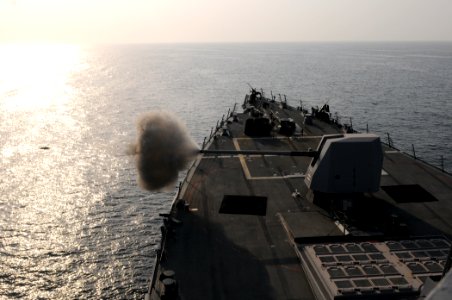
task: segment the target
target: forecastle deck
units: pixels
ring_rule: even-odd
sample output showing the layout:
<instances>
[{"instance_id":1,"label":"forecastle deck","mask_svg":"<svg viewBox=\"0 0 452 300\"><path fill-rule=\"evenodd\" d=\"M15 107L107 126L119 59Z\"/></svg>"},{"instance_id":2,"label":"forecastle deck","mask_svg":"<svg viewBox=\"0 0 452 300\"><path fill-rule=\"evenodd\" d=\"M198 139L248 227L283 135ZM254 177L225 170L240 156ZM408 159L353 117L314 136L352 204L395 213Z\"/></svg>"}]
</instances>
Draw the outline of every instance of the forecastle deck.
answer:
<instances>
[{"instance_id":1,"label":"forecastle deck","mask_svg":"<svg viewBox=\"0 0 452 300\"><path fill-rule=\"evenodd\" d=\"M303 179L312 158L268 155L200 155L181 186L173 207L165 222L162 246L150 294L152 299L270 299L296 299L366 297L371 294L377 297L419 297L421 284L433 275L441 275L450 246L448 239L452 233L452 176L383 144L384 157L380 192L349 197L354 204L353 209L345 213L337 206L344 205L343 199L327 199L328 195L313 195L308 190ZM314 118L306 122L306 114L300 110L266 99L261 109L284 118L292 118L297 125L296 134L290 137L275 133L270 137L253 138L244 134L244 126L250 114L230 112L217 133L205 145L205 149L230 150L306 151L317 148L323 134L343 133L344 126ZM163 284L164 270L173 270L175 282L170 282L166 292ZM400 245L398 249L391 249L390 245Z\"/></svg>"}]
</instances>

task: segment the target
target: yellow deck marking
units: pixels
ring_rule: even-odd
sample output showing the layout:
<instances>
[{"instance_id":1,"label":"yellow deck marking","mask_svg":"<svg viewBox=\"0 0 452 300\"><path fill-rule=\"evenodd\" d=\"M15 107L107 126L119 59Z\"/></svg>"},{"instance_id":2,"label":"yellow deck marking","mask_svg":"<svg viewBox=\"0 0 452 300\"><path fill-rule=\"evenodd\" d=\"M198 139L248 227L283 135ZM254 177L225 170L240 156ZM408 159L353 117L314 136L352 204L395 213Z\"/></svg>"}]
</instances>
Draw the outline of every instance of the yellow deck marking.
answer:
<instances>
[{"instance_id":1,"label":"yellow deck marking","mask_svg":"<svg viewBox=\"0 0 452 300\"><path fill-rule=\"evenodd\" d=\"M246 178L246 179L250 180L251 179L251 175L246 163L245 158L243 155L238 155L240 162L242 166L242 169ZM233 138L233 143L236 150L241 150L238 142L236 138Z\"/></svg>"},{"instance_id":2,"label":"yellow deck marking","mask_svg":"<svg viewBox=\"0 0 452 300\"><path fill-rule=\"evenodd\" d=\"M279 176L270 176L252 177L246 162L245 157L244 155L239 155L235 156L234 154L234 157L238 157L240 161L244 175L247 180L272 180L276 179L297 178L303 178L306 176L303 174L298 174ZM239 144L239 143L236 138L233 138L233 143L236 150L241 150ZM261 155L254 155L251 157L259 157L263 155ZM231 157L233 156L228 156Z\"/></svg>"}]
</instances>

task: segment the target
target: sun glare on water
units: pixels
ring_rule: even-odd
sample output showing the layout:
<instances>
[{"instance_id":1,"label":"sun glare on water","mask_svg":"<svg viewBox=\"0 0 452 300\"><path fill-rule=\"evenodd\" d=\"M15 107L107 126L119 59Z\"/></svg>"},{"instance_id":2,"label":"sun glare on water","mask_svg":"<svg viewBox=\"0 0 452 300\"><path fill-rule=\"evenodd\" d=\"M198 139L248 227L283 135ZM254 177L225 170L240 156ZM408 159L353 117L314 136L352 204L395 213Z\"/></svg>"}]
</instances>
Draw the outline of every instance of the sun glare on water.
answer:
<instances>
[{"instance_id":1,"label":"sun glare on water","mask_svg":"<svg viewBox=\"0 0 452 300\"><path fill-rule=\"evenodd\" d=\"M93 179L85 174L91 171L87 166L99 161L92 140L86 137L86 132L91 130L85 121L85 114L90 106L84 102L86 97L82 97L83 85L80 79L88 69L85 52L79 46L65 45L0 45L0 166L0 188L2 195L0 202L0 229L1 235L0 252L7 254L2 257L2 273L15 283L12 287L7 281L0 280L0 297L12 295L13 299L56 299L69 292L64 289L76 289L64 275L71 271L71 275L81 279L84 269L72 270L77 260L86 259L82 251L86 216L94 203L103 197L103 190L93 191L87 187Z\"/></svg>"},{"instance_id":2,"label":"sun glare on water","mask_svg":"<svg viewBox=\"0 0 452 300\"><path fill-rule=\"evenodd\" d=\"M58 105L68 101L71 92L67 82L71 74L79 68L84 67L81 65L82 51L79 46L71 45L27 45L11 44L11 45L0 45L0 102L3 110L29 110L46 108L52 105Z\"/></svg>"},{"instance_id":3,"label":"sun glare on water","mask_svg":"<svg viewBox=\"0 0 452 300\"><path fill-rule=\"evenodd\" d=\"M72 103L75 98L76 89L71 82L72 76L85 67L82 48L76 45L50 44L5 44L0 46L0 118L3 124L2 128L9 130L3 134L3 140L0 144L0 148L3 161L16 153L25 153L38 147L37 142L49 139L52 134L47 128L59 128L60 132L74 126L72 111L76 103Z\"/></svg>"}]
</instances>

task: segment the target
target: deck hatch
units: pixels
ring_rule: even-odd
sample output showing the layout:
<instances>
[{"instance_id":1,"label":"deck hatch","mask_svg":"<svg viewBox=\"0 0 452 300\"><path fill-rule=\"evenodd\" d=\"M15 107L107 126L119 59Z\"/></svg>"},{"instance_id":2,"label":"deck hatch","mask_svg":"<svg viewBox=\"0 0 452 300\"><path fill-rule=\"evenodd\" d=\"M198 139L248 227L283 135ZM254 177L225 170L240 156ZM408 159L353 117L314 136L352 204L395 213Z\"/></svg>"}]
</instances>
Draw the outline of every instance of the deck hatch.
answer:
<instances>
[{"instance_id":1,"label":"deck hatch","mask_svg":"<svg viewBox=\"0 0 452 300\"><path fill-rule=\"evenodd\" d=\"M219 212L221 214L229 214L252 215L265 216L267 208L267 197L259 196L230 195L224 195Z\"/></svg>"},{"instance_id":2,"label":"deck hatch","mask_svg":"<svg viewBox=\"0 0 452 300\"><path fill-rule=\"evenodd\" d=\"M430 202L439 201L434 196L427 191L421 186L417 184L411 185L404 185L384 186L380 186L392 199L398 203L407 203L426 202Z\"/></svg>"}]
</instances>

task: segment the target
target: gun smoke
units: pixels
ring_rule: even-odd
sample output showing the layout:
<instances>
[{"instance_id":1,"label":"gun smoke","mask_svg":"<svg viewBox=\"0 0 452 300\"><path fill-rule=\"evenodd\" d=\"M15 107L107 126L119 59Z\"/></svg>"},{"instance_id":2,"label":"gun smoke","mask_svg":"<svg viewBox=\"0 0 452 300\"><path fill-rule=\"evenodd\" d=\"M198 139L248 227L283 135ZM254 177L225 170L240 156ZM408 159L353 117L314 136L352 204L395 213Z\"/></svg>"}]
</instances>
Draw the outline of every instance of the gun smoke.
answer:
<instances>
[{"instance_id":1,"label":"gun smoke","mask_svg":"<svg viewBox=\"0 0 452 300\"><path fill-rule=\"evenodd\" d=\"M157 190L164 190L173 187L177 180L179 171L185 169L187 165L196 155L200 150L189 134L185 125L181 122L177 116L167 111L158 110L160 111L152 111L141 116L137 123L138 139L132 150L132 154L136 154L136 163L139 174L139 183L142 188L152 191Z\"/></svg>"}]
</instances>

